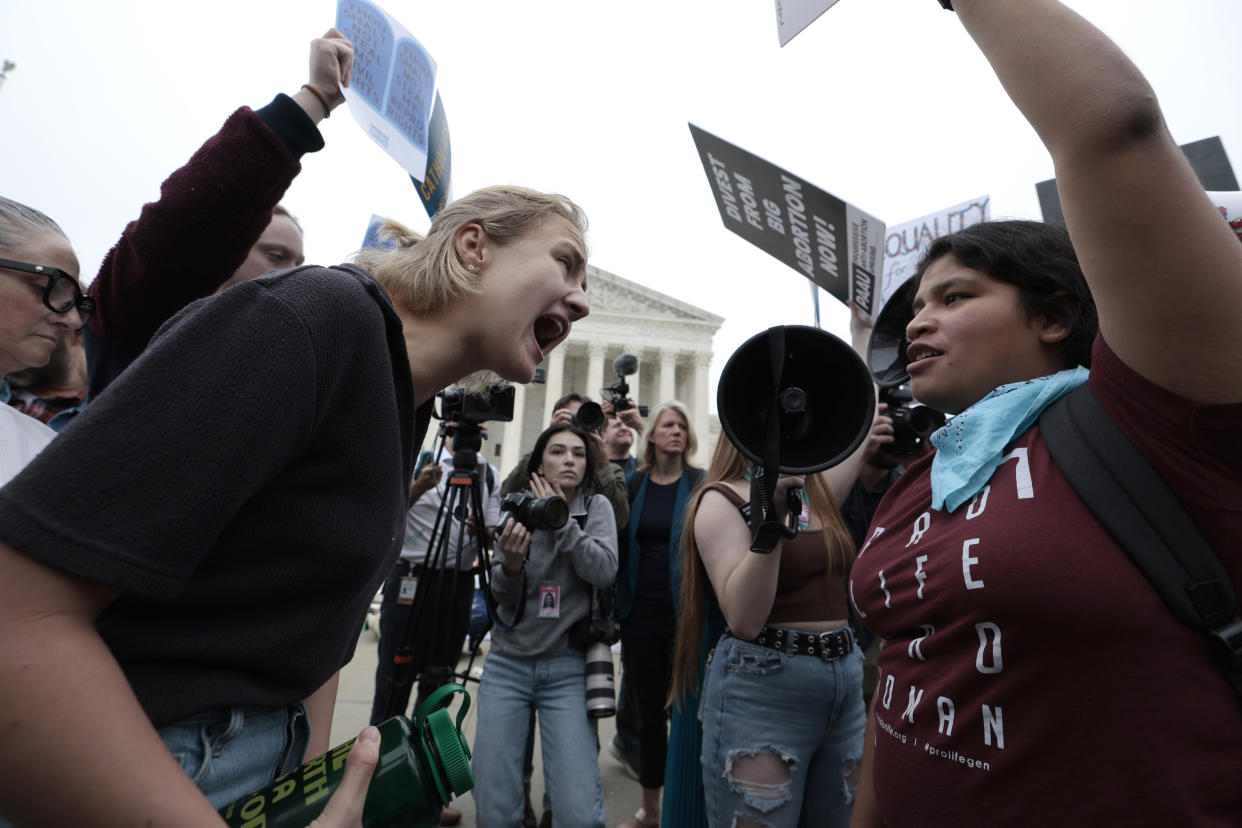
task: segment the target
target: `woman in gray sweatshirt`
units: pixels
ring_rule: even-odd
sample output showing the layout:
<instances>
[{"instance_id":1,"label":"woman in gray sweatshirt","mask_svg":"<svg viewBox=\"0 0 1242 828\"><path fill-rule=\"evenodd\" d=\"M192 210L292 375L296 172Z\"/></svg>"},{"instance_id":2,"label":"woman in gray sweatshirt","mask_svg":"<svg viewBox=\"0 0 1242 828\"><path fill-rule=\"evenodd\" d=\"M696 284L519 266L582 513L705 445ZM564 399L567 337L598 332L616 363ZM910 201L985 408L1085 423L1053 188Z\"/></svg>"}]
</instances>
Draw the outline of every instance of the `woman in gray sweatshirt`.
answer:
<instances>
[{"instance_id":1,"label":"woman in gray sweatshirt","mask_svg":"<svg viewBox=\"0 0 1242 828\"><path fill-rule=\"evenodd\" d=\"M529 460L530 490L538 498L561 494L570 505L570 520L560 529L538 529L532 532L516 520L507 522L496 541L500 554L491 569L491 592L502 618L494 631L478 695L479 716L474 751L475 798L478 828L505 828L522 823L524 808L522 766L532 709L539 713L543 764L552 811L569 826L604 826L604 812L595 734L587 715L584 652L569 645L570 628L590 613L592 587L612 585L617 569L616 530L612 507L605 498L593 496L589 470L593 469L590 442L579 428L560 422L540 434Z\"/></svg>"}]
</instances>

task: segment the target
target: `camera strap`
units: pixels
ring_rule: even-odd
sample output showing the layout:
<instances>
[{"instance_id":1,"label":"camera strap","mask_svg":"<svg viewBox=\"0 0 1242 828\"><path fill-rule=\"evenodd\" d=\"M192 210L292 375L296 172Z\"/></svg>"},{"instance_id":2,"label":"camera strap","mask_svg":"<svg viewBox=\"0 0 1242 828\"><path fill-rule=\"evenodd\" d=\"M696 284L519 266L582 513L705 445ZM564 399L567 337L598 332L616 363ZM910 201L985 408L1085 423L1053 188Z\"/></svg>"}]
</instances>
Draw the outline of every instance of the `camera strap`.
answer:
<instances>
[{"instance_id":1,"label":"camera strap","mask_svg":"<svg viewBox=\"0 0 1242 828\"><path fill-rule=\"evenodd\" d=\"M527 579L524 567L522 574L521 598L517 603L512 623L507 624L500 619L499 606L496 602L490 588L483 590L486 608L491 621L498 628L506 631L514 629L523 619L526 601Z\"/></svg>"},{"instance_id":2,"label":"camera strap","mask_svg":"<svg viewBox=\"0 0 1242 828\"><path fill-rule=\"evenodd\" d=\"M1242 620L1237 617L1237 603L1229 574L1191 517L1140 451L1127 439L1086 383L1046 408L1039 419L1041 433L1053 459L1082 500L1134 562L1178 621L1202 633L1227 679L1242 701Z\"/></svg>"}]
</instances>

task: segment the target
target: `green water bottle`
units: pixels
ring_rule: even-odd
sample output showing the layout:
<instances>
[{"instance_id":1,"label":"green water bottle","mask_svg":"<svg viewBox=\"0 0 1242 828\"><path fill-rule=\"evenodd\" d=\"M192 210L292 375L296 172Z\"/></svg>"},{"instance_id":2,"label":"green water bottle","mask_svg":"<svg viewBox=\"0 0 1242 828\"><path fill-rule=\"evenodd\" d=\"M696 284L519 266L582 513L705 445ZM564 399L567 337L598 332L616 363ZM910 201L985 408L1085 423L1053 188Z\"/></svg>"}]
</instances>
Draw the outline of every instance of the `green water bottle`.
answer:
<instances>
[{"instance_id":1,"label":"green water bottle","mask_svg":"<svg viewBox=\"0 0 1242 828\"><path fill-rule=\"evenodd\" d=\"M470 752L460 728L470 705L470 697L460 684L448 684L431 694L418 709L414 723L399 715L377 725L380 733L379 759L368 788L362 821L364 828L422 828L439 824L443 805L473 788L473 776L469 766ZM304 828L321 813L342 778L346 758L353 745L353 739L220 810L225 822L233 828ZM463 698L455 724L446 709L435 709L442 698L460 692Z\"/></svg>"}]
</instances>

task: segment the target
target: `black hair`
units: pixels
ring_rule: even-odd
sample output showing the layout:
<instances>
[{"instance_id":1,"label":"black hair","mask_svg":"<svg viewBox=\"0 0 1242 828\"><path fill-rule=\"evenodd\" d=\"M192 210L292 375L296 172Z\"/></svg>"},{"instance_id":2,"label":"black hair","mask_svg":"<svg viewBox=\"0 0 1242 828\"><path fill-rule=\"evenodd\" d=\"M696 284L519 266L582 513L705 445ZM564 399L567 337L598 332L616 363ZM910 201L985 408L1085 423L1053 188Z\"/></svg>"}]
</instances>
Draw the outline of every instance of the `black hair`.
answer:
<instances>
[{"instance_id":1,"label":"black hair","mask_svg":"<svg viewBox=\"0 0 1242 828\"><path fill-rule=\"evenodd\" d=\"M1069 333L1059 344L1066 367L1080 365L1090 367L1091 351L1098 327L1096 307L1068 233L1058 226L1032 221L1006 220L979 223L933 241L919 264L914 276L916 288L929 266L944 255L951 254L964 267L979 271L1018 288L1022 306L1029 315L1043 315L1064 325Z\"/></svg>"},{"instance_id":2,"label":"black hair","mask_svg":"<svg viewBox=\"0 0 1242 828\"><path fill-rule=\"evenodd\" d=\"M582 395L576 392L572 392L563 396L556 401L553 407L554 412L561 409L567 408L570 403L581 403L592 402L589 396Z\"/></svg>"},{"instance_id":3,"label":"black hair","mask_svg":"<svg viewBox=\"0 0 1242 828\"><path fill-rule=\"evenodd\" d=\"M586 466L582 483L578 486L577 491L584 493L596 491L595 476L595 461L591 441L585 432L573 424L561 422L551 425L539 435L528 459L526 470L528 477L538 472L541 465L546 446L551 437L559 433L568 431L581 439L585 449Z\"/></svg>"}]
</instances>

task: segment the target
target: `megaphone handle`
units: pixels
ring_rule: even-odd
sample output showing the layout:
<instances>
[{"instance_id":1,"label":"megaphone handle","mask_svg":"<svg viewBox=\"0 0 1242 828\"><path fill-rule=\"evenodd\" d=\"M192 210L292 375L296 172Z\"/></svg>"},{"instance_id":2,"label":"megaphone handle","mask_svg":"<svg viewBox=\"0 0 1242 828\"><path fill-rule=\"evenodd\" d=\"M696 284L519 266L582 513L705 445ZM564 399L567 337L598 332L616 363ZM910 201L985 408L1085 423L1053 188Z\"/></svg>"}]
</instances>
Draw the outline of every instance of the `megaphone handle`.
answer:
<instances>
[{"instance_id":1,"label":"megaphone handle","mask_svg":"<svg viewBox=\"0 0 1242 828\"><path fill-rule=\"evenodd\" d=\"M801 515L802 507L802 489L798 488L790 488L786 490L786 504L787 508L786 525L788 530L787 537L793 538L796 534L798 529L798 522Z\"/></svg>"}]
</instances>

